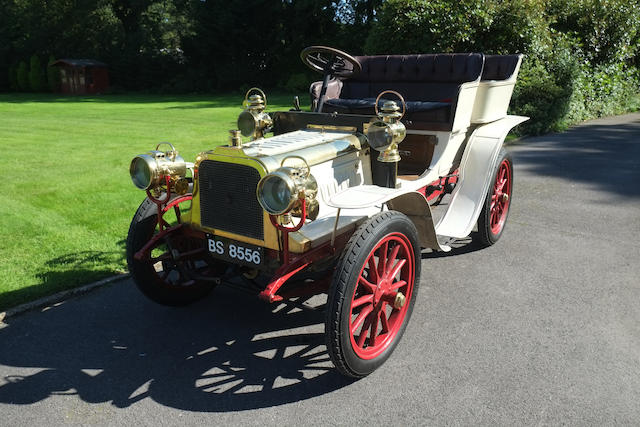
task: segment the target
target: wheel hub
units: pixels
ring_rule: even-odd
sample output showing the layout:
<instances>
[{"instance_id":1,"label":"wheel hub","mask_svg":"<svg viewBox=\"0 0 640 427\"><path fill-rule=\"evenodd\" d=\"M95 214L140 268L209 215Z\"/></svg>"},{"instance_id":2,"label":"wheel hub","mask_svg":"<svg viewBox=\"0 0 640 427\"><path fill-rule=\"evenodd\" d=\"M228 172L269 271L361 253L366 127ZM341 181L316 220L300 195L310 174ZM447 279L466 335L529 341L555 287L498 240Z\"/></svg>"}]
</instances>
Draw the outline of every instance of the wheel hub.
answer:
<instances>
[{"instance_id":1,"label":"wheel hub","mask_svg":"<svg viewBox=\"0 0 640 427\"><path fill-rule=\"evenodd\" d=\"M389 285L389 280L385 279L381 280L376 289L374 293L374 303L377 305L384 295L386 290Z\"/></svg>"},{"instance_id":2,"label":"wheel hub","mask_svg":"<svg viewBox=\"0 0 640 427\"><path fill-rule=\"evenodd\" d=\"M404 305L406 301L406 299L404 295L400 292L398 292L395 297L393 306L397 309L401 309Z\"/></svg>"}]
</instances>

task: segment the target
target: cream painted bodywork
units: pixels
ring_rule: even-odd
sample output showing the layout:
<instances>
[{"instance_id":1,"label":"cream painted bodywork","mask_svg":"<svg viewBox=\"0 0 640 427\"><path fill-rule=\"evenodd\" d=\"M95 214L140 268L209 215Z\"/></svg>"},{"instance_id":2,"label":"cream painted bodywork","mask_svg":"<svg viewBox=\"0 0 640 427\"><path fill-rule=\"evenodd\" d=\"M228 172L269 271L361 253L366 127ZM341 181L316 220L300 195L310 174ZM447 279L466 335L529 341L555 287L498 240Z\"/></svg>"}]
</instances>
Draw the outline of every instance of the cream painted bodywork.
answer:
<instances>
[{"instance_id":1,"label":"cream painted bodywork","mask_svg":"<svg viewBox=\"0 0 640 427\"><path fill-rule=\"evenodd\" d=\"M505 115L515 82L517 68L511 80L500 82L487 82L477 81L462 84L456 100L456 109L451 132L408 129L407 134L436 136L436 143L431 162L417 180L398 180L396 188L384 188L373 185L370 165L372 153L366 145L366 137L355 132L325 131L308 129L257 140L240 147L219 147L210 154L213 159L235 158L260 164L261 176L277 169L285 162L290 166L289 161L302 163L293 156L304 158L318 184L319 216L313 221L308 220L300 230L289 234L290 251L297 253L305 252L330 240L332 236L352 231L368 218L385 209L399 210L412 219L419 232L422 246L444 251L450 250L448 244L451 239L466 237L471 231L479 216L503 141L510 129L528 118ZM427 200L417 190L448 174L457 159L460 159L460 177L444 216L436 223ZM276 233L265 212L265 242L250 242L274 249L278 248ZM244 241L244 236L228 236ZM198 214L194 212L194 218L199 219Z\"/></svg>"},{"instance_id":2,"label":"cream painted bodywork","mask_svg":"<svg viewBox=\"0 0 640 427\"><path fill-rule=\"evenodd\" d=\"M495 122L476 127L471 133L464 147L464 152L460 164L460 177L446 212L437 224L433 221L431 209L423 195L416 191L441 176L437 163L423 174L419 179L410 181L399 180L398 187L394 189L384 188L372 185L363 185L346 189L335 194L326 204L335 208L347 209L363 209L368 206L382 206L386 204L389 209L397 210L406 214L414 221L420 233L422 246L444 251L450 250L448 243L451 239L466 237L470 234L478 218L487 193L499 153L507 134L514 126L527 120L526 116L508 116ZM453 134L447 144L451 145L443 150L439 160L450 158L448 151L457 151L465 140L461 141Z\"/></svg>"},{"instance_id":3,"label":"cream painted bodywork","mask_svg":"<svg viewBox=\"0 0 640 427\"><path fill-rule=\"evenodd\" d=\"M512 74L507 80L482 80L479 85L475 100L471 117L471 123L478 124L488 123L499 119L506 116L507 111L517 78L523 57L520 56Z\"/></svg>"}]
</instances>

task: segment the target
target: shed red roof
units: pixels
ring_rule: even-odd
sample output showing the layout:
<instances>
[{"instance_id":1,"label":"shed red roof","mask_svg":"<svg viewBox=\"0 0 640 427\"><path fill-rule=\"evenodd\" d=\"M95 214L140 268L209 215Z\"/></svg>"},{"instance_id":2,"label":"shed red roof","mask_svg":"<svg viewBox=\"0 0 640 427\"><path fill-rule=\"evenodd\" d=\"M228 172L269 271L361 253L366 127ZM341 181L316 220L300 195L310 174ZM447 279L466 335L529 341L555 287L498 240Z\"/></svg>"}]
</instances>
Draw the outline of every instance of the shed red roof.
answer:
<instances>
[{"instance_id":1,"label":"shed red roof","mask_svg":"<svg viewBox=\"0 0 640 427\"><path fill-rule=\"evenodd\" d=\"M88 59L58 59L50 65L55 66L61 66L84 67L97 67L106 68L107 66L106 64L96 60Z\"/></svg>"}]
</instances>

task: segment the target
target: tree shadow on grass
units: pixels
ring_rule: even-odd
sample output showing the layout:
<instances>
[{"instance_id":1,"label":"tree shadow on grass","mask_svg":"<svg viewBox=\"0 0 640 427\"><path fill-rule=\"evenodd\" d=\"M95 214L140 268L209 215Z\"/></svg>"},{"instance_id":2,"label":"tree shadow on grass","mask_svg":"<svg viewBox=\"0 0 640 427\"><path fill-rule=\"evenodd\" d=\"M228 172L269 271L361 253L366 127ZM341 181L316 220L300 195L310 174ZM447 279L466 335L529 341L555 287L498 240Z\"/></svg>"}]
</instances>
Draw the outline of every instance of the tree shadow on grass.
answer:
<instances>
[{"instance_id":1,"label":"tree shadow on grass","mask_svg":"<svg viewBox=\"0 0 640 427\"><path fill-rule=\"evenodd\" d=\"M62 96L58 94L0 94L0 103L18 104L25 103L85 103L108 104L132 104L177 103L182 105L166 106L167 110L221 108L236 108L241 112L244 93L236 93L231 92L222 94L174 95L150 94L121 94L94 96L96 95ZM293 99L293 95L279 94L269 96L269 104L278 106L277 108L290 105Z\"/></svg>"},{"instance_id":2,"label":"tree shadow on grass","mask_svg":"<svg viewBox=\"0 0 640 427\"><path fill-rule=\"evenodd\" d=\"M268 407L307 399L333 391L352 383L333 369L324 345L323 314L321 310L302 309L292 304L268 305L235 289L223 286L216 289L210 297L187 308L167 308L152 303L143 298L129 280L37 313L33 313L9 320L9 325L0 331L0 344L11 351L0 352L0 371L4 372L5 385L0 385L0 403L26 405L41 401L52 395L70 395L90 403L110 402L117 407L124 408L146 398L167 406L189 411L218 412ZM320 296L307 303L320 309L324 301Z\"/></svg>"},{"instance_id":3,"label":"tree shadow on grass","mask_svg":"<svg viewBox=\"0 0 640 427\"><path fill-rule=\"evenodd\" d=\"M2 310L30 301L102 279L124 272L120 269L106 266L123 265L124 261L124 250L122 251L84 251L65 254L46 261L42 267L42 272L35 275L39 282L37 285L29 286L8 292L0 293L0 310Z\"/></svg>"}]
</instances>

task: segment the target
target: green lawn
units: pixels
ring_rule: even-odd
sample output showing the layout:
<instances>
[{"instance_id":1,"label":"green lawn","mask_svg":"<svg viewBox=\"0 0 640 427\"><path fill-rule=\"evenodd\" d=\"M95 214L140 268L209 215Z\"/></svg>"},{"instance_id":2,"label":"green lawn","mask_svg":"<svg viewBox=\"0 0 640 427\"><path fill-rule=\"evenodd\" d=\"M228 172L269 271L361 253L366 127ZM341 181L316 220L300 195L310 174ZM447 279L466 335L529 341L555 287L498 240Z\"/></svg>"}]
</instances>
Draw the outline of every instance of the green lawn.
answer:
<instances>
[{"instance_id":1,"label":"green lawn","mask_svg":"<svg viewBox=\"0 0 640 427\"><path fill-rule=\"evenodd\" d=\"M187 161L193 161L197 153L226 142L228 130L234 128L243 95L206 96L114 95L94 97L63 97L52 95L32 95L0 94L0 181L7 199L0 206L0 310L40 297L126 271L124 244L130 220L145 194L134 187L129 179L128 166L132 156L153 149L159 141L171 141ZM291 96L269 97L271 111L289 107Z\"/></svg>"}]
</instances>

